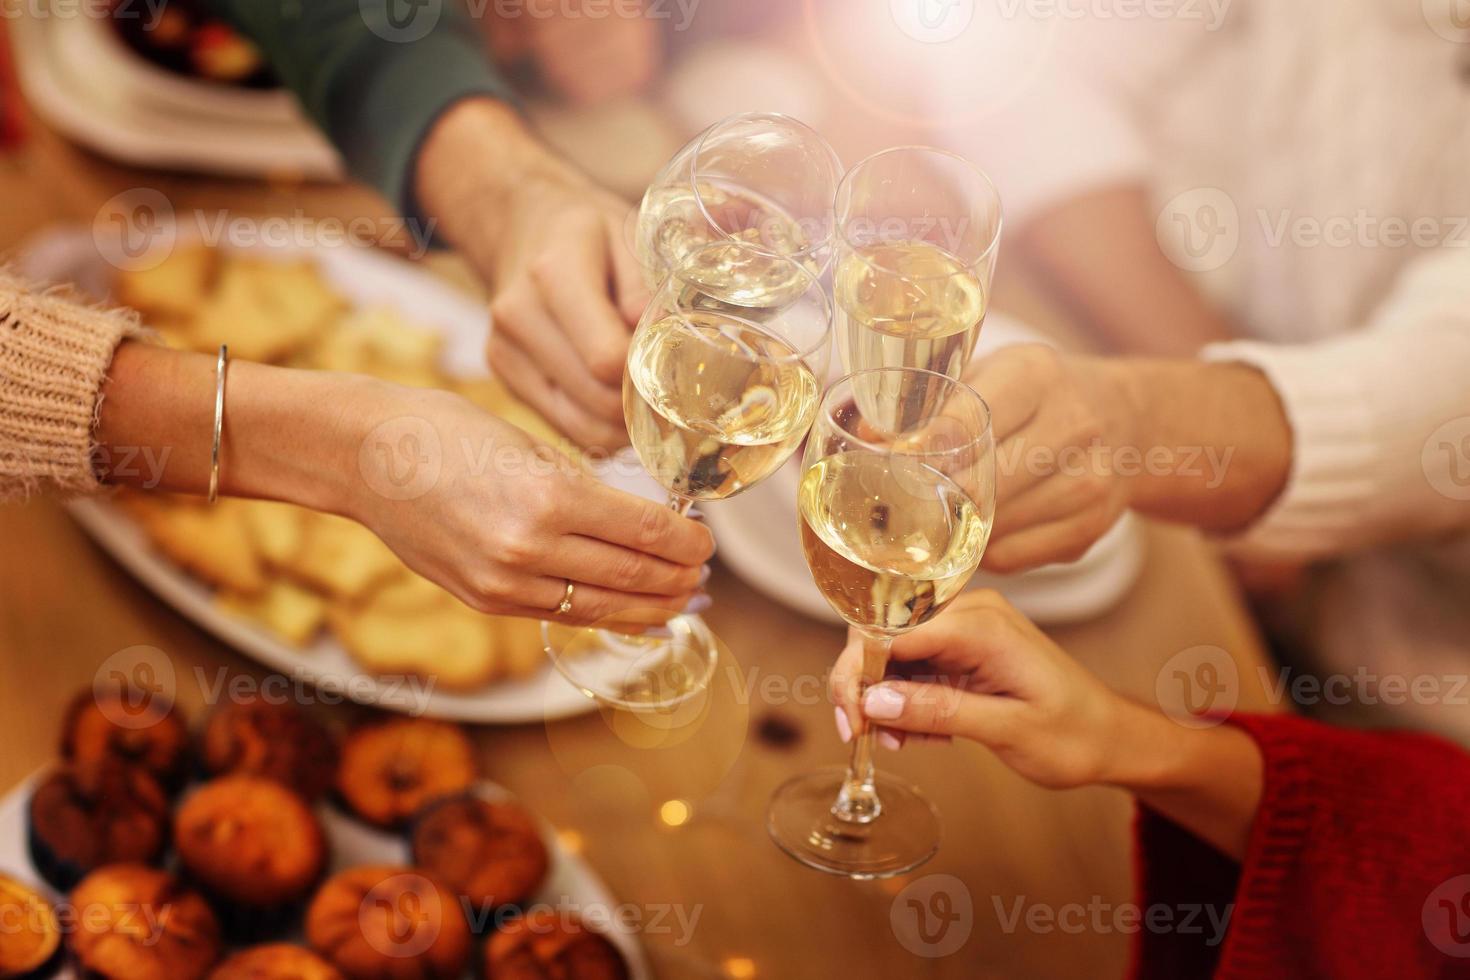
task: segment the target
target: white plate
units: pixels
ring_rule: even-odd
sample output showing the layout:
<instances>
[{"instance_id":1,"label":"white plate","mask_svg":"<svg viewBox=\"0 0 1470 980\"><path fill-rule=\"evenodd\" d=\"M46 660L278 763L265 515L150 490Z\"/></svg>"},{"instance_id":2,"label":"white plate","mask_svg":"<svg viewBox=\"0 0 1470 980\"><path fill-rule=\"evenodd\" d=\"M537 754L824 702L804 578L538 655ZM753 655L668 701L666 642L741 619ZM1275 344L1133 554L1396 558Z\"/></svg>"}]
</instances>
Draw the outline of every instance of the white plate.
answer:
<instances>
[{"instance_id":1,"label":"white plate","mask_svg":"<svg viewBox=\"0 0 1470 980\"><path fill-rule=\"evenodd\" d=\"M551 826L541 821L542 836L551 858L547 879L529 904L567 907L614 925L604 932L626 957L633 980L652 980L644 953L633 933L617 929L616 902L598 876L581 858L565 850ZM330 844L330 873L365 865L411 865L409 847L403 836L371 828L328 803L317 808ZM31 793L43 774L37 773L0 800L0 871L42 891L53 903L61 900L32 864L27 845L27 810ZM510 799L510 792L485 780L477 790L489 799ZM58 980L77 980L77 973L68 964L57 976ZM300 934L290 938L301 943Z\"/></svg>"},{"instance_id":2,"label":"white plate","mask_svg":"<svg viewBox=\"0 0 1470 980\"><path fill-rule=\"evenodd\" d=\"M28 13L10 20L10 32L19 81L30 106L51 126L88 149L128 164L240 176L290 174L309 179L339 179L344 172L339 156L326 139L306 120L288 93L231 90L173 77L129 52L117 39L100 34L111 30L104 21L86 16L38 15Z\"/></svg>"},{"instance_id":3,"label":"white plate","mask_svg":"<svg viewBox=\"0 0 1470 980\"><path fill-rule=\"evenodd\" d=\"M401 685L380 684L363 674L345 649L328 635L304 651L290 646L270 632L220 611L213 603L211 589L154 551L140 527L104 499L74 501L68 506L76 520L101 547L159 597L218 638L273 669L379 707L461 721L485 723L531 723L583 714L596 705L547 664L537 675L523 680L497 683L475 693L424 692ZM263 248L247 250L273 257L311 257L330 283L355 306L392 306L402 310L410 323L438 332L445 339L442 367L456 377L486 376L483 352L488 322L484 308L460 292L403 260L371 250L344 246L308 250ZM20 262L20 273L35 280L70 282L98 297L105 295L112 276L89 232L69 231L50 234L30 247ZM620 488L660 500L663 493L651 479L622 473L617 481Z\"/></svg>"},{"instance_id":4,"label":"white plate","mask_svg":"<svg viewBox=\"0 0 1470 980\"><path fill-rule=\"evenodd\" d=\"M801 464L796 457L771 478L736 497L701 508L719 541L719 558L755 589L809 616L836 624L843 622L813 583L801 549L795 504ZM1077 563L1043 567L1021 575L1001 577L981 572L971 581L971 588L993 588L1002 592L1019 610L1037 622L1054 625L1088 619L1110 608L1123 597L1141 572L1144 550L1141 529L1132 514L1126 514ZM1014 343L1045 342L1043 338L1012 319L991 313L978 343L977 356Z\"/></svg>"}]
</instances>

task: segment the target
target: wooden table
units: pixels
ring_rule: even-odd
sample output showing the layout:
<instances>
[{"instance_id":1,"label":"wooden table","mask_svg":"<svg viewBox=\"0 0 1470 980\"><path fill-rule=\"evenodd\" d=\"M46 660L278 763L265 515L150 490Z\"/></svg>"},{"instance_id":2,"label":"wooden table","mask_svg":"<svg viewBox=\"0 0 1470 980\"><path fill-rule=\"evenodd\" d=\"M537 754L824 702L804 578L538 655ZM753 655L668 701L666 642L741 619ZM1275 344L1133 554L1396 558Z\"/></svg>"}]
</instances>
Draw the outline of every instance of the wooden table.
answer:
<instances>
[{"instance_id":1,"label":"wooden table","mask_svg":"<svg viewBox=\"0 0 1470 980\"><path fill-rule=\"evenodd\" d=\"M1018 905L1115 909L1131 901L1129 799L1115 790L1048 793L1024 783L975 746L911 748L882 762L924 788L943 815L944 846L919 874L887 883L852 883L805 870L780 854L766 838L761 817L772 790L792 774L843 760L820 682L840 645L841 632L790 612L719 569L710 585L717 602L707 619L729 648L738 677L724 673L710 718L678 746L638 748L638 733L596 714L556 724L476 730L487 774L516 791L581 849L621 901L638 906L651 927L643 938L662 978L924 978L1120 976L1131 938L1115 928L1005 929ZM7 668L0 703L0 788L10 788L54 756L60 706L90 682L98 664L118 649L144 643L165 650L179 669L181 704L198 718L204 696L189 679L198 671L265 675L260 668L190 625L109 561L51 500L0 508L0 659ZM1230 650L1241 670L1243 706L1266 706L1256 667L1264 661L1261 644L1223 566L1197 535L1151 526L1144 575L1123 603L1093 622L1054 631L1057 640L1115 687L1152 702L1159 668L1175 653L1204 643ZM156 187L183 208L343 216L380 213L381 203L361 190L174 177L103 164L37 127L23 154L0 162L0 250L10 251L47 223L89 221L103 201L129 187ZM916 882L919 889L944 887L973 908L973 926L957 953L943 957L915 955L899 939L914 936L914 914L901 890ZM785 746L760 734L774 717L795 727L796 742ZM1037 295L1005 288L1033 320L1049 316ZM675 827L682 810L665 801L687 800L693 818ZM699 915L687 942L674 922Z\"/></svg>"}]
</instances>

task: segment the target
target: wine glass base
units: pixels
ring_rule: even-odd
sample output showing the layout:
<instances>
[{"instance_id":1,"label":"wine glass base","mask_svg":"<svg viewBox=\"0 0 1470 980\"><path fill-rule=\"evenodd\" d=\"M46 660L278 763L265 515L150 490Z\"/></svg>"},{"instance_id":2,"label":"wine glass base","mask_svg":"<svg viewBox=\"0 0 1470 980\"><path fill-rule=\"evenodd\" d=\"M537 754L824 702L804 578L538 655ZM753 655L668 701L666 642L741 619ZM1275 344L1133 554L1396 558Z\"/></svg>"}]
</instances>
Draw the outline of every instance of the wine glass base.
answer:
<instances>
[{"instance_id":1,"label":"wine glass base","mask_svg":"<svg viewBox=\"0 0 1470 980\"><path fill-rule=\"evenodd\" d=\"M632 711L664 711L687 704L707 690L719 659L718 644L706 624L698 616L682 615L653 626L647 633L632 635L609 630L571 626L549 621L543 623L543 639L546 653L560 673L587 696L611 706Z\"/></svg>"},{"instance_id":2,"label":"wine glass base","mask_svg":"<svg viewBox=\"0 0 1470 980\"><path fill-rule=\"evenodd\" d=\"M783 784L773 796L767 814L767 830L775 844L798 862L824 872L860 880L887 878L909 872L927 862L939 850L940 826L937 810L914 787L895 777L877 772L874 784L883 809L878 818L866 824L843 822L833 815L831 808L845 780L846 769L835 767L796 777Z\"/></svg>"}]
</instances>

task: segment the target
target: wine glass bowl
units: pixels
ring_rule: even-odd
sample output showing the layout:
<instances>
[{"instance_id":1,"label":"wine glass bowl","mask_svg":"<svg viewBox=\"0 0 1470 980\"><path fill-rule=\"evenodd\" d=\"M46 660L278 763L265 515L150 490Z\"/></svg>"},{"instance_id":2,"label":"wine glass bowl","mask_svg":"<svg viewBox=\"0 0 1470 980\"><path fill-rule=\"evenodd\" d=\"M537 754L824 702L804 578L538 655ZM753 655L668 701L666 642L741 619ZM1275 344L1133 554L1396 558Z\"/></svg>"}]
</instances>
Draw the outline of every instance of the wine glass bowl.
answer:
<instances>
[{"instance_id":1,"label":"wine glass bowl","mask_svg":"<svg viewBox=\"0 0 1470 980\"><path fill-rule=\"evenodd\" d=\"M806 446L798 502L803 549L814 580L832 608L864 638L863 689L883 679L892 639L931 620L965 588L984 554L994 516L995 461L989 409L973 389L940 373L909 368L886 368L854 373L833 385L824 396ZM901 874L925 862L937 849L938 819L931 806L913 787L874 770L872 726L860 725L849 768L796 777L777 791L768 813L767 830L780 847L803 864L859 879Z\"/></svg>"},{"instance_id":2,"label":"wine glass bowl","mask_svg":"<svg viewBox=\"0 0 1470 980\"><path fill-rule=\"evenodd\" d=\"M718 241L697 247L655 292L632 337L623 388L624 412L631 443L645 469L669 493L669 507L682 515L695 503L732 497L780 469L800 445L816 413L829 358L832 315L830 300L820 280L798 261L741 241ZM579 628L549 621L543 625L544 648L561 673L586 694L606 703L636 711L665 711L686 702L708 686L718 658L718 645L702 619L647 610L639 631ZM759 300L751 291L752 278L712 274L718 268L740 271L758 265L782 284Z\"/></svg>"},{"instance_id":3,"label":"wine glass bowl","mask_svg":"<svg viewBox=\"0 0 1470 980\"><path fill-rule=\"evenodd\" d=\"M830 351L831 306L821 282L792 259L766 255L743 243L716 243L695 251L689 265L670 276L651 301L632 339L624 385L624 409L631 442L645 469L683 506L687 501L729 498L770 475L791 456L814 418ZM709 282L704 274L709 252L731 253L736 266L755 260L783 270L790 285L766 306L729 305L727 282Z\"/></svg>"},{"instance_id":4,"label":"wine glass bowl","mask_svg":"<svg viewBox=\"0 0 1470 980\"><path fill-rule=\"evenodd\" d=\"M650 289L655 289L675 270L687 267L693 254L706 244L739 243L756 247L762 253L790 258L815 275L822 276L830 260L834 226L832 204L843 169L834 151L812 128L780 113L748 113L732 116L708 128L678 152L652 181L640 205L634 245ZM783 288L783 269L746 262L739 288L729 290L729 302L745 305L745 300L759 304ZM722 252L715 248L704 255L715 275L729 283L733 275L723 267Z\"/></svg>"}]
</instances>

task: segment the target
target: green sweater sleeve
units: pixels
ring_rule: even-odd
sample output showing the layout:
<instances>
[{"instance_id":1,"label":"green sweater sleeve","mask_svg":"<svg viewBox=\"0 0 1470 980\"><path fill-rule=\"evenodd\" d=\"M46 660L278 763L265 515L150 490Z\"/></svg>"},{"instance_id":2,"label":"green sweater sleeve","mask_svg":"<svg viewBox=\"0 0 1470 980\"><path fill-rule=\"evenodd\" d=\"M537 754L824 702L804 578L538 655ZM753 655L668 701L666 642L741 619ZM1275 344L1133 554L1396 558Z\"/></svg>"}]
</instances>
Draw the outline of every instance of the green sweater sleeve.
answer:
<instances>
[{"instance_id":1,"label":"green sweater sleeve","mask_svg":"<svg viewBox=\"0 0 1470 980\"><path fill-rule=\"evenodd\" d=\"M411 180L421 142L440 114L465 97L483 95L511 101L511 90L491 64L483 40L454 0L206 0L207 5L256 43L279 76L341 153L352 176L376 186L405 216L418 217Z\"/></svg>"}]
</instances>

